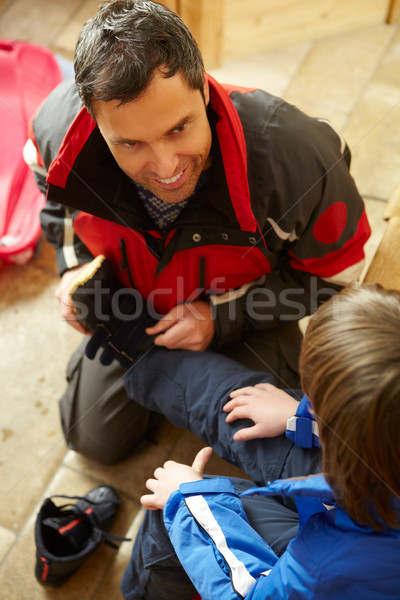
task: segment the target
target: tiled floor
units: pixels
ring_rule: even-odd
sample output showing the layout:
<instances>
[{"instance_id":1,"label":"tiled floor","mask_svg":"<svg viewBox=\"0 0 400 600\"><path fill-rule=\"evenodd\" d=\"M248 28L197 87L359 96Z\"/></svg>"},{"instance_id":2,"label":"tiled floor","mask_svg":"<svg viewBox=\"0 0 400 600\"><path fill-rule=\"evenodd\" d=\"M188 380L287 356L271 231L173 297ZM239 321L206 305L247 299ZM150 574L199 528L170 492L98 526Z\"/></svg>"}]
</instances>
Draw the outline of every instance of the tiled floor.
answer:
<instances>
[{"instance_id":1,"label":"tiled floor","mask_svg":"<svg viewBox=\"0 0 400 600\"><path fill-rule=\"evenodd\" d=\"M57 279L53 249L43 242L38 257L24 267L5 266L0 271L0 327L1 345L0 378L1 384L0 413L0 596L2 600L42 600L46 598L76 600L120 598L119 582L131 550L131 543L124 543L117 554L107 546L99 549L67 584L56 590L44 590L36 581L33 574L35 549L33 535L34 518L43 497L55 493L83 493L103 480L117 487L123 501L121 511L113 530L116 534L133 536L140 519L139 497L144 492L144 480L168 457L186 460L202 445L192 436L165 423L157 433L157 445L144 443L132 458L115 467L102 467L66 450L59 425L57 401L64 387L64 368L69 355L79 341L79 335L60 320L54 295ZM372 256L384 227L382 215L385 204L400 177L400 33L396 26L380 25L368 29L313 43L305 43L231 62L211 73L220 80L264 88L287 99L313 115L329 118L344 134L353 151L352 172L365 199L374 234L368 245L368 257ZM0 0L0 38L20 38L45 45L71 59L76 34L83 21L95 11L97 0L68 0ZM211 471L216 473L226 466L214 458Z\"/></svg>"}]
</instances>

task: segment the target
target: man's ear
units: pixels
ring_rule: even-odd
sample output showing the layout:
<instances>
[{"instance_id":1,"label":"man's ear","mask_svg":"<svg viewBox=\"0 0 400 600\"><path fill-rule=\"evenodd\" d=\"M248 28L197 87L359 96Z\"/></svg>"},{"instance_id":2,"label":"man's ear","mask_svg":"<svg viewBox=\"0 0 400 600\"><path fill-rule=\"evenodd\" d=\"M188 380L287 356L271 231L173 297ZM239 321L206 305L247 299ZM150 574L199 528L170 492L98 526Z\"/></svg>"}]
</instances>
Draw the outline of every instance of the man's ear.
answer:
<instances>
[{"instance_id":1,"label":"man's ear","mask_svg":"<svg viewBox=\"0 0 400 600\"><path fill-rule=\"evenodd\" d=\"M204 84L203 91L204 95L205 105L208 106L210 100L210 96L209 85L207 75L208 74L204 73Z\"/></svg>"}]
</instances>

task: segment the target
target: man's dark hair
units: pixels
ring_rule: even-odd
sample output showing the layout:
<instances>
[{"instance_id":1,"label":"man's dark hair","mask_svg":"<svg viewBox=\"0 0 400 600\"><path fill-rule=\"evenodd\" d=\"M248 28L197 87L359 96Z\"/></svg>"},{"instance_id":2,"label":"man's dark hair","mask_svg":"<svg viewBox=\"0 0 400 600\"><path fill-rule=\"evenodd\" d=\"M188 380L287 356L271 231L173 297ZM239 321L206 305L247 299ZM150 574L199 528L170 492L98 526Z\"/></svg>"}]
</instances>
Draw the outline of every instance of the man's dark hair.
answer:
<instances>
[{"instance_id":1,"label":"man's dark hair","mask_svg":"<svg viewBox=\"0 0 400 600\"><path fill-rule=\"evenodd\" d=\"M204 79L204 65L200 51L190 31L177 14L161 4L147 0L112 0L101 4L96 15L85 23L81 31L76 47L74 64L76 85L81 99L93 117L93 100L105 101L118 100L123 104L136 99L142 94L149 84L155 69L160 69L163 75L168 79L181 71L191 89L203 91Z\"/></svg>"}]
</instances>

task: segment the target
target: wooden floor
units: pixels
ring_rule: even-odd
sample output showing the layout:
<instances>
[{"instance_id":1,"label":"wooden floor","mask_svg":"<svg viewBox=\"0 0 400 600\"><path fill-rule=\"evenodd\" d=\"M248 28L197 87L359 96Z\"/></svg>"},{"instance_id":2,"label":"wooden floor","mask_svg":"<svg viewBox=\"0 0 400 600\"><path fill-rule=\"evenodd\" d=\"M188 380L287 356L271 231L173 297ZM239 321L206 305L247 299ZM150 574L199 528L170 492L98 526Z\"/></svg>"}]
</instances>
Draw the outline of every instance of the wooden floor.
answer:
<instances>
[{"instance_id":1,"label":"wooden floor","mask_svg":"<svg viewBox=\"0 0 400 600\"><path fill-rule=\"evenodd\" d=\"M115 534L134 536L141 517L139 498L144 491L144 483L156 467L168 458L187 461L202 444L191 435L166 424L157 431L157 444L144 444L132 458L117 466L105 468L84 459L66 448L60 428L57 402L64 388L64 370L68 357L79 342L79 335L60 320L54 292L58 280L53 249L43 242L39 257L24 267L8 266L0 269L0 378L2 391L0 397L0 600L116 600L120 598L119 583L131 551L131 543L125 542L117 553L107 547L100 548L67 584L54 591L43 589L34 578L35 549L33 531L35 516L43 498L54 493L81 494L103 481L115 486L123 499L121 511L113 530ZM398 27L381 24L348 34L313 42L306 42L227 63L211 73L221 81L261 87L286 99L312 115L327 118L344 134L353 152L352 173L365 199L374 234L368 244L368 258L372 257L385 225L382 216L387 201L400 178L400 36ZM98 0L0 0L0 38L24 39L47 46L66 59L71 59L77 33L85 19L95 12ZM210 472L230 471L219 459L214 459Z\"/></svg>"}]
</instances>

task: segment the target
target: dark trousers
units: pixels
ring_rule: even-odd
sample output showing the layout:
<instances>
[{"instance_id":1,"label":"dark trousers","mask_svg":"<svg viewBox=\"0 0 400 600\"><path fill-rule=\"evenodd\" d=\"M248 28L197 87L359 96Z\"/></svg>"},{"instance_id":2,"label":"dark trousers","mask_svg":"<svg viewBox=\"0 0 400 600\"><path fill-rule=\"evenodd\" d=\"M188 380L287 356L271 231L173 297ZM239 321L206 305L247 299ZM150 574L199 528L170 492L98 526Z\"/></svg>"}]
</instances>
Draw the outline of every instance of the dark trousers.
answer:
<instances>
[{"instance_id":1,"label":"dark trousers","mask_svg":"<svg viewBox=\"0 0 400 600\"><path fill-rule=\"evenodd\" d=\"M207 445L211 446L220 457L243 470L257 485L264 485L269 481L283 477L288 477L311 472L310 468L319 469L319 453L309 449L296 448L292 442L284 435L271 438L256 439L245 442L237 442L232 439L235 432L247 425L251 425L252 421L241 419L228 424L223 407L230 398L230 393L237 388L263 382L275 383L270 375L259 371L251 370L235 361L215 353L209 352L172 351L159 348L154 348L136 362L125 374L125 386L128 396L145 405L149 410L162 414L174 425L192 432ZM300 390L289 392L300 401L302 394Z\"/></svg>"},{"instance_id":2,"label":"dark trousers","mask_svg":"<svg viewBox=\"0 0 400 600\"><path fill-rule=\"evenodd\" d=\"M136 444L154 425L154 416L146 405L142 406L132 395L128 399L123 378L125 372L116 361L108 367L102 366L97 358L89 361L83 353L88 338L84 338L81 345L71 358L67 370L67 388L60 402L61 419L65 437L69 447L103 464L114 464L127 457L134 449ZM289 323L276 328L263 331L255 331L244 334L240 340L219 350L219 354L231 357L251 369L265 372L273 376L277 385L283 388L299 388L297 366L301 335L297 323Z\"/></svg>"},{"instance_id":3,"label":"dark trousers","mask_svg":"<svg viewBox=\"0 0 400 600\"><path fill-rule=\"evenodd\" d=\"M125 375L125 384L128 395L143 403L153 411L162 413L173 423L194 433L222 457L245 471L253 481L261 485L275 478L302 475L318 472L320 465L320 451L297 448L283 435L273 438L258 439L245 442L236 442L231 439L235 431L249 423L244 419L230 424L226 423L222 407L228 400L231 391L243 386L272 381L272 377L260 371L250 370L238 363L220 355L209 352L202 353L154 349L137 361ZM190 600L196 592L179 563L164 527L161 511L147 511L145 518L134 545L132 556L122 582L122 590L126 600ZM292 502L284 502L278 498L248 497L243 502L250 523L279 556L284 551L288 542L296 535L298 523L297 513ZM239 492L255 484L248 481L236 479L234 482Z\"/></svg>"}]
</instances>

